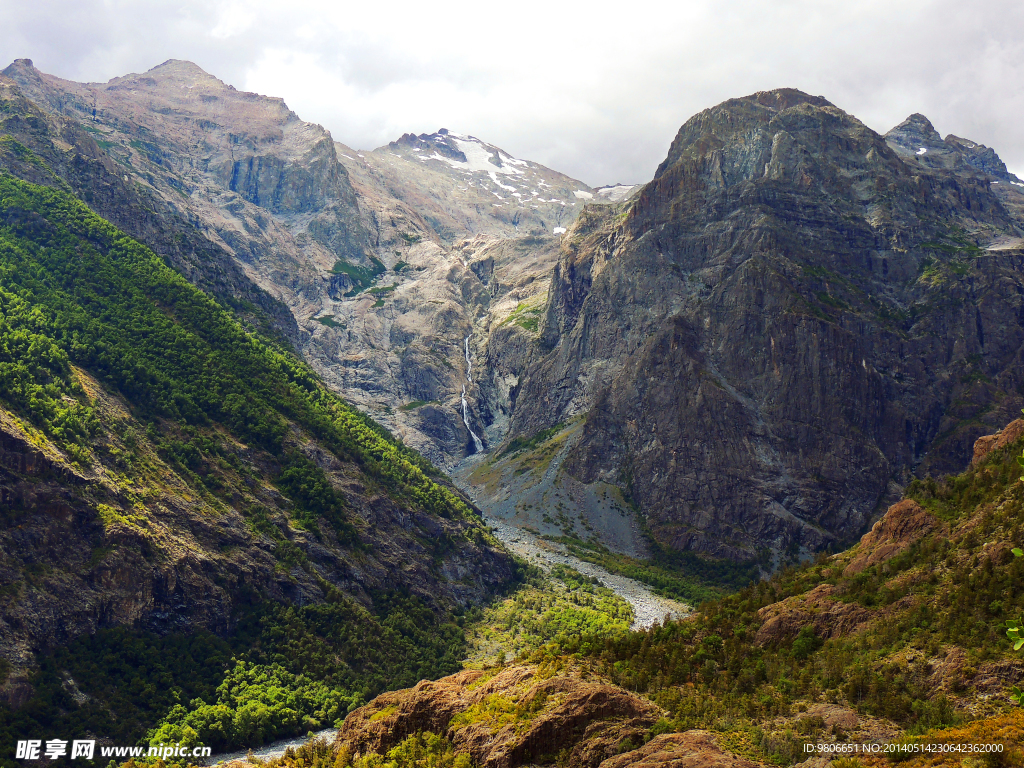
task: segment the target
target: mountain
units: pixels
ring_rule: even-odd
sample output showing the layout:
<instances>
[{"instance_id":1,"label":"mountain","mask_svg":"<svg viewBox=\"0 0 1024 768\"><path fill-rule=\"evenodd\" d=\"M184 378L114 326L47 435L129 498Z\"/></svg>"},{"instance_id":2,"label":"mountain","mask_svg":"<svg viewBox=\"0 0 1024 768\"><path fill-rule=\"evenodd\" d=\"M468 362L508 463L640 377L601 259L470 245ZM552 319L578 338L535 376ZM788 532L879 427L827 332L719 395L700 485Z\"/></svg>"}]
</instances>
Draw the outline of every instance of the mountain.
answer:
<instances>
[{"instance_id":1,"label":"mountain","mask_svg":"<svg viewBox=\"0 0 1024 768\"><path fill-rule=\"evenodd\" d=\"M288 346L291 315L257 285L220 242L203 237L165 206L160 189L133 181L119 161L72 120L40 111L11 80L0 79L0 633L0 734L60 736L69 726L134 743L179 703L182 712L215 705L226 676L250 680L248 701L262 713L259 729L252 731L246 713L220 730L224 746L252 743L332 723L373 692L457 670L464 639L454 616L507 587L518 567L484 528L478 514L435 467L337 396ZM108 210L134 237L95 212ZM288 703L275 698L274 685L290 690Z\"/></svg>"},{"instance_id":2,"label":"mountain","mask_svg":"<svg viewBox=\"0 0 1024 768\"><path fill-rule=\"evenodd\" d=\"M105 84L78 84L39 72L29 60L18 60L3 71L29 99L52 115L77 122L94 137L130 187L147 190L163 214L187 222L232 257L234 268L291 311L280 322L301 352L330 385L440 466L449 468L475 448L471 429L485 445L499 438L505 417L500 392L514 385L499 383L499 395L483 394L467 374L465 337L475 354L488 326L502 324L516 309L530 318L544 298L560 235L593 194L588 186L476 139L443 130L431 135L408 135L372 152L358 152L334 141L324 128L301 121L281 100L237 91L189 62L171 60L143 74L116 78Z\"/></svg>"},{"instance_id":3,"label":"mountain","mask_svg":"<svg viewBox=\"0 0 1024 768\"><path fill-rule=\"evenodd\" d=\"M1006 419L1019 404L1017 263L1024 220L1024 190L991 149L952 135L943 140L923 116L915 115L882 137L822 98L784 89L727 101L684 124L651 183L591 188L476 138L448 131L404 136L374 151L355 151L295 116L280 100L238 92L189 63L176 61L104 84L76 84L47 76L22 59L4 70L30 98L90 129L127 178L232 256L235 267L293 315L274 321L327 383L447 471L468 457L559 429L566 439L548 479L509 494L511 465L498 467L502 482L482 482L477 464L458 469L478 503L548 534L597 539L622 552L640 556L682 550L738 559L790 557L853 540L912 477L957 470L968 458L972 439ZM559 521L540 508L562 504Z\"/></svg>"},{"instance_id":4,"label":"mountain","mask_svg":"<svg viewBox=\"0 0 1024 768\"><path fill-rule=\"evenodd\" d=\"M478 139L448 131L406 136L373 151L355 151L292 114L280 100L238 92L189 63L176 61L102 85L62 82L20 61L5 70L29 96L93 130L128 177L232 254L235 268L290 309L295 325L287 332L324 381L440 466L450 471L463 459L558 427L573 433L550 481L512 494L464 475L477 502L549 534L596 538L622 552L648 556L661 547L740 559L789 557L852 540L912 477L962 468L974 438L1009 417L1019 400L1017 265L1024 219L1024 190L991 149L958 137L941 138L924 116L915 115L883 137L823 99L787 89L763 93L707 109L683 125L653 181L636 187L613 185L596 190ZM563 504L562 521L539 510L546 503ZM622 529L616 507L637 518Z\"/></svg>"},{"instance_id":5,"label":"mountain","mask_svg":"<svg viewBox=\"0 0 1024 768\"><path fill-rule=\"evenodd\" d=\"M620 205L587 206L564 237L539 331L539 348L520 377L508 436L519 440L579 418L583 423L559 466L564 488L575 485L607 498L609 486L622 490L660 546L735 558L797 556L852 540L895 499L908 480L963 469L975 438L1009 419L1022 405L1022 192L985 150L941 139L917 116L884 138L824 99L780 89L731 100L702 112L683 125L653 179ZM564 493L566 519L590 508ZM574 523L569 528L583 540L590 535Z\"/></svg>"}]
</instances>

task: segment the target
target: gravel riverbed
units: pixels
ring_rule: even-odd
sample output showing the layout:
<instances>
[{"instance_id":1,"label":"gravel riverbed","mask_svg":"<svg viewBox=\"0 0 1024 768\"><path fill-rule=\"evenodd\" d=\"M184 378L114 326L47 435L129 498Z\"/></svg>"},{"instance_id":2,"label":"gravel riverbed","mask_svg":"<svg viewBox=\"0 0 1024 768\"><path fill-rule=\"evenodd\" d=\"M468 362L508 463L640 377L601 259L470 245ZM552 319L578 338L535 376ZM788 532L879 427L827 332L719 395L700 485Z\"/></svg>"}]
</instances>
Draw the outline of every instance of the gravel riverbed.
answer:
<instances>
[{"instance_id":1,"label":"gravel riverbed","mask_svg":"<svg viewBox=\"0 0 1024 768\"><path fill-rule=\"evenodd\" d=\"M612 573L601 567L581 560L567 553L561 545L540 538L523 529L497 519L487 519L486 523L494 530L497 538L510 550L546 571L554 564L562 564L570 567L585 575L598 579L602 584L630 603L634 611L633 629L645 629L657 622L662 622L667 617L674 619L688 615L691 611L690 607L682 603L656 595L645 585L632 579Z\"/></svg>"}]
</instances>

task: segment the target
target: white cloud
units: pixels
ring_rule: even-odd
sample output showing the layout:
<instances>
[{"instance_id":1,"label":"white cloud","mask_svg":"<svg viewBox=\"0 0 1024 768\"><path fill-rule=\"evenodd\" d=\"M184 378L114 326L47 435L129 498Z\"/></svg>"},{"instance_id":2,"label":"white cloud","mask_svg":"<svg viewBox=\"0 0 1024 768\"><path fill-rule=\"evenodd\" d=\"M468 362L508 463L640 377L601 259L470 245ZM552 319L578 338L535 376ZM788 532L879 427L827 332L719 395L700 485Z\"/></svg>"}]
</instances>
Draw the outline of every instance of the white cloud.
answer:
<instances>
[{"instance_id":1,"label":"white cloud","mask_svg":"<svg viewBox=\"0 0 1024 768\"><path fill-rule=\"evenodd\" d=\"M188 58L235 86L282 97L303 118L324 124L338 140L361 149L379 146L405 132L428 132L442 127L479 136L517 156L536 160L594 185L646 180L663 157L677 129L690 115L727 98L787 85L822 95L882 132L913 112L927 113L940 132L961 135L993 146L1011 167L1024 167L1024 150L1017 127L1024 116L1024 41L1017 33L1024 21L1024 5L1001 0L969 6L958 2L791 0L769 4L744 0L666 3L639 0L626 4L523 2L512 6L395 2L388 4L217 0L135 3L124 0L45 0L8 9L0 35L0 58L31 57L42 70L72 79L99 80L149 68L168 58Z\"/></svg>"}]
</instances>

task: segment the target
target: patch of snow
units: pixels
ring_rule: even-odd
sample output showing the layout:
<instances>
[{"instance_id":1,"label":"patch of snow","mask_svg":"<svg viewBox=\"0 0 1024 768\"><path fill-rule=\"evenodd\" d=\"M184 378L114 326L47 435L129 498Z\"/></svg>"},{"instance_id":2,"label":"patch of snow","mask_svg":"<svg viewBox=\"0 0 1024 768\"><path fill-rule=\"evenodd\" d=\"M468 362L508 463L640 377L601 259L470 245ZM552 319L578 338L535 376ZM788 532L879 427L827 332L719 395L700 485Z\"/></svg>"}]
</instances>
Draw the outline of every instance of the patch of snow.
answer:
<instances>
[{"instance_id":1,"label":"patch of snow","mask_svg":"<svg viewBox=\"0 0 1024 768\"><path fill-rule=\"evenodd\" d=\"M566 232L566 228L564 227L555 227L553 230L553 234L562 234Z\"/></svg>"},{"instance_id":2,"label":"patch of snow","mask_svg":"<svg viewBox=\"0 0 1024 768\"><path fill-rule=\"evenodd\" d=\"M1010 184L1021 187L1024 187L1024 183L1014 182L1010 182Z\"/></svg>"},{"instance_id":3,"label":"patch of snow","mask_svg":"<svg viewBox=\"0 0 1024 768\"><path fill-rule=\"evenodd\" d=\"M343 153L341 153L343 157L354 160L355 158Z\"/></svg>"},{"instance_id":4,"label":"patch of snow","mask_svg":"<svg viewBox=\"0 0 1024 768\"><path fill-rule=\"evenodd\" d=\"M606 199L612 202L618 202L626 198L639 185L631 185L618 184L611 186L598 188L594 191L598 197Z\"/></svg>"},{"instance_id":5,"label":"patch of snow","mask_svg":"<svg viewBox=\"0 0 1024 768\"><path fill-rule=\"evenodd\" d=\"M491 179L497 186L505 190L510 191L514 191L518 188L503 184L497 179L496 172L493 170L488 171L488 172Z\"/></svg>"},{"instance_id":6,"label":"patch of snow","mask_svg":"<svg viewBox=\"0 0 1024 768\"><path fill-rule=\"evenodd\" d=\"M510 163L499 167L489 161L497 154L499 158L503 153L497 150L490 149L477 140L469 139L455 138L453 134L449 134L453 139L455 143L467 158L467 163L448 158L438 157L448 163L454 168L476 172L488 172L492 177L499 173L507 175L522 175L523 172Z\"/></svg>"},{"instance_id":7,"label":"patch of snow","mask_svg":"<svg viewBox=\"0 0 1024 768\"><path fill-rule=\"evenodd\" d=\"M921 147L916 154L918 155L922 155L926 153L928 151L926 147Z\"/></svg>"}]
</instances>

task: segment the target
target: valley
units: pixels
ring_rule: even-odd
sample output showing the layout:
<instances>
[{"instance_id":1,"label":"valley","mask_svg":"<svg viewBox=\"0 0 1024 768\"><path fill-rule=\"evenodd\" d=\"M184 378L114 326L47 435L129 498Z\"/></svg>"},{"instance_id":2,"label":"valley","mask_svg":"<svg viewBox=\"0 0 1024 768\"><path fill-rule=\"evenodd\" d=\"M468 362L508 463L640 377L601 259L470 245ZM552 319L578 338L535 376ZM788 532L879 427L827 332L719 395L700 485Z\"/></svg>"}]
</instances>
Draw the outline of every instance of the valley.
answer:
<instances>
[{"instance_id":1,"label":"valley","mask_svg":"<svg viewBox=\"0 0 1024 768\"><path fill-rule=\"evenodd\" d=\"M109 743L208 743L235 768L351 768L681 765L729 768L1014 765L1024 759L1024 721L1007 692L1024 681L1024 661L1009 647L1003 623L1024 611L1020 468L1024 397L1024 185L989 146L938 131L918 113L881 135L824 98L784 88L725 101L686 120L650 182L594 187L447 127L358 151L296 114L279 98L241 91L184 60L97 84L62 80L20 58L0 73L0 740L88 732ZM903 745L900 754L830 759L801 751L806 743ZM928 756L908 747L960 741L1000 741L999 756ZM25 764L0 753L3 768Z\"/></svg>"}]
</instances>

